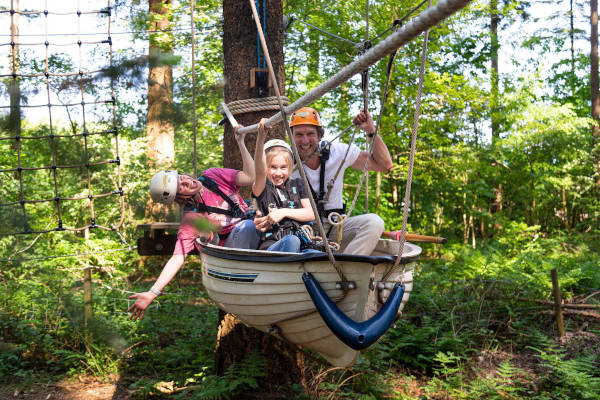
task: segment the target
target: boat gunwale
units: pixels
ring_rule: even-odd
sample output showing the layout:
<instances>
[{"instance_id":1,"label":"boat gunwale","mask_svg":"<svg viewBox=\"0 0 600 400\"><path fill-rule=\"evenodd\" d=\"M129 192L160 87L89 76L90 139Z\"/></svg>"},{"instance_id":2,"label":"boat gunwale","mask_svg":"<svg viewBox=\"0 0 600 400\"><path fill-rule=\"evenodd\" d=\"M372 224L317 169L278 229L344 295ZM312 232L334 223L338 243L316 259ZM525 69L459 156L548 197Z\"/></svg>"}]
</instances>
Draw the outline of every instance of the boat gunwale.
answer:
<instances>
[{"instance_id":1,"label":"boat gunwale","mask_svg":"<svg viewBox=\"0 0 600 400\"><path fill-rule=\"evenodd\" d=\"M297 253L279 252L260 250L240 249L218 246L208 243L200 243L203 254L219 258L240 261L279 263L316 261L329 261L328 256L326 252L312 253ZM341 253L333 253L336 260L339 261L366 263L374 265L395 262L396 256L391 255L380 255L376 256L356 255ZM419 257L421 252L419 250L415 255L402 257L400 264L409 264L416 261Z\"/></svg>"}]
</instances>

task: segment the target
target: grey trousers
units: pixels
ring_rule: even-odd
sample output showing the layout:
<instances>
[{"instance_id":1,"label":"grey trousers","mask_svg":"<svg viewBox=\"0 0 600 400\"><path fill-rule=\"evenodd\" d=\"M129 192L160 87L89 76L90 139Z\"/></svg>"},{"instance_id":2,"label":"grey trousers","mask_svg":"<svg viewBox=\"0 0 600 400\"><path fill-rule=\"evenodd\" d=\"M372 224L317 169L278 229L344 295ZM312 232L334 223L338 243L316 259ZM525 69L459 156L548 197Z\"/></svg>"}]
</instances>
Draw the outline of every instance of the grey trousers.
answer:
<instances>
[{"instance_id":1,"label":"grey trousers","mask_svg":"<svg viewBox=\"0 0 600 400\"><path fill-rule=\"evenodd\" d=\"M384 221L376 214L371 213L351 217L343 222L342 240L340 244L340 252L357 255L370 255L376 247L378 241L384 230ZM337 241L338 231L338 227L330 224L327 219L323 219L325 232L330 232L328 236L330 240Z\"/></svg>"}]
</instances>

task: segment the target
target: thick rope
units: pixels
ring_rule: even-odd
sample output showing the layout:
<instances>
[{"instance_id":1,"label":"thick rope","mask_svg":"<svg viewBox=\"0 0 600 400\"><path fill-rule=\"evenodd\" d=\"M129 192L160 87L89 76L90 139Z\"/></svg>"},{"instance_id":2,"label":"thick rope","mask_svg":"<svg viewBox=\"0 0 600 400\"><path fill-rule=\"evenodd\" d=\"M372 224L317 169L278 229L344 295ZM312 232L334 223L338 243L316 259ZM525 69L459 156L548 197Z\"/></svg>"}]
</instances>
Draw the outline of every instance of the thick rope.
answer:
<instances>
[{"instance_id":1,"label":"thick rope","mask_svg":"<svg viewBox=\"0 0 600 400\"><path fill-rule=\"evenodd\" d=\"M348 80L361 71L372 65L395 50L414 39L426 30L434 26L469 4L472 0L441 0L436 5L428 9L370 49L356 60L343 68L333 76L285 108L284 115L289 115L302 107L307 106ZM282 121L282 115L278 112L269 118L266 126L272 126ZM257 131L258 123L240 129L240 133L252 133Z\"/></svg>"},{"instance_id":2,"label":"thick rope","mask_svg":"<svg viewBox=\"0 0 600 400\"><path fill-rule=\"evenodd\" d=\"M294 156L297 160L301 160L294 141L290 126L285 114L283 102L280 94L278 82L276 78L264 36L260 25L260 21L258 17L254 0L249 1L260 38L261 43L267 64L270 76L273 82L273 87L278 100L281 113L280 117L284 124L288 137L290 141ZM345 275L337 263L327 240L323 241L326 252L331 263L336 270L341 280L346 281ZM318 217L315 218L321 237L326 238L327 236L324 230L323 225L320 219L316 203L311 192L309 198L314 215ZM303 167L299 169L305 189L310 187Z\"/></svg>"},{"instance_id":3,"label":"thick rope","mask_svg":"<svg viewBox=\"0 0 600 400\"><path fill-rule=\"evenodd\" d=\"M382 280L383 281L387 280L392 273L393 270L400 264L406 239L406 230L408 214L410 206L410 199L414 162L419 121L424 74L425 65L427 53L429 30L427 30L424 35L418 87L411 140L411 145L409 157L409 162L407 175L407 179L403 209L403 213L401 233L399 241L399 251L393 266L387 271ZM431 4L431 0L429 0L429 5Z\"/></svg>"},{"instance_id":4,"label":"thick rope","mask_svg":"<svg viewBox=\"0 0 600 400\"><path fill-rule=\"evenodd\" d=\"M277 98L273 96L270 97L256 98L237 100L226 104L233 115L255 112L264 111L279 110L279 103ZM282 101L285 107L289 104L289 99L286 97L282 97ZM219 108L219 112L224 115L225 113L221 105Z\"/></svg>"}]
</instances>

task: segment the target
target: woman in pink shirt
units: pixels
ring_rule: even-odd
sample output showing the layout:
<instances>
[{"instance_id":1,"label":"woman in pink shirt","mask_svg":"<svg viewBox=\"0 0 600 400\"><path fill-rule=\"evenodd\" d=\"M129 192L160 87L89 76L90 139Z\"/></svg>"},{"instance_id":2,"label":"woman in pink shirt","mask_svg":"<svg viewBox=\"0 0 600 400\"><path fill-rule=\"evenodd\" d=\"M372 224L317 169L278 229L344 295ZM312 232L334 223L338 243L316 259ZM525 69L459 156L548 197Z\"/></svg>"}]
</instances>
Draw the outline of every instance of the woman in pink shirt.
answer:
<instances>
[{"instance_id":1,"label":"woman in pink shirt","mask_svg":"<svg viewBox=\"0 0 600 400\"><path fill-rule=\"evenodd\" d=\"M180 174L175 171L161 171L152 178L150 185L150 193L153 200L166 204L179 203L183 214L173 255L165 265L154 285L147 291L129 296L136 301L128 310L131 314L130 318L135 320L143 318L146 309L172 279L183 265L186 257L194 248L200 249L196 239L202 237L226 247L256 249L262 232L257 231L252 220L244 218L248 208L239 192L240 187L251 186L255 179L254 162L244 143L244 135L236 134L239 127L235 127L235 137L242 156L243 164L243 171L223 168L212 168L204 171L201 177L196 179L188 175ZM217 236L210 232L199 232L192 221L199 218L204 218L214 226Z\"/></svg>"}]
</instances>

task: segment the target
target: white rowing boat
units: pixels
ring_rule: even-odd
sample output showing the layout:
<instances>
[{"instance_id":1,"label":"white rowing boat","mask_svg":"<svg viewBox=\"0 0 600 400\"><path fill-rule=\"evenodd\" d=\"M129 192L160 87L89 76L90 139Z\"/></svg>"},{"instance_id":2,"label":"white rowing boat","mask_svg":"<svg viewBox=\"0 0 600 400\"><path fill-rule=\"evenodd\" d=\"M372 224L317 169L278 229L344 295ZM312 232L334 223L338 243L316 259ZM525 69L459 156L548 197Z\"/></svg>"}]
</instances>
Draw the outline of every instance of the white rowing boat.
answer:
<instances>
[{"instance_id":1,"label":"white rowing boat","mask_svg":"<svg viewBox=\"0 0 600 400\"><path fill-rule=\"evenodd\" d=\"M414 264L421 252L421 248L411 243L405 244L401 262L386 283L380 281L394 262L394 256L398 251L398 242L381 238L372 256L362 256L334 254L348 282L354 283L355 287L346 291L342 290L340 277L324 253L310 253L306 254L234 249L202 243L203 274L202 281L208 293L221 309L234 315L244 323L264 332L277 335L286 340L318 352L334 366L348 367L355 362L359 352L343 342L332 332L318 312L303 282L302 275L307 272L314 276L327 295L346 316L357 322L365 321L378 312L395 282L403 282L405 287L398 313L402 310L412 291Z\"/></svg>"}]
</instances>

